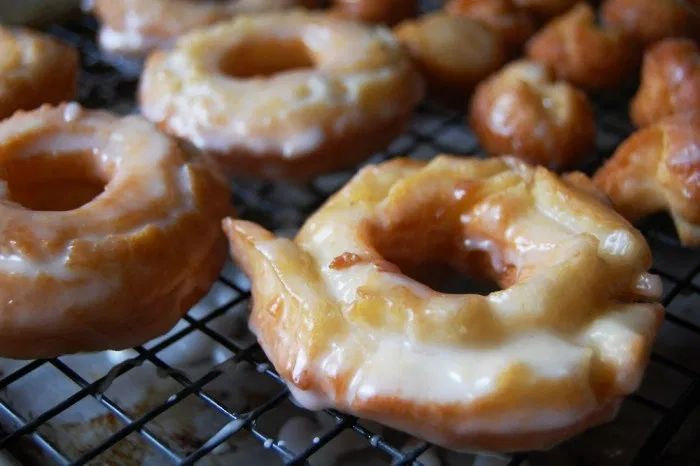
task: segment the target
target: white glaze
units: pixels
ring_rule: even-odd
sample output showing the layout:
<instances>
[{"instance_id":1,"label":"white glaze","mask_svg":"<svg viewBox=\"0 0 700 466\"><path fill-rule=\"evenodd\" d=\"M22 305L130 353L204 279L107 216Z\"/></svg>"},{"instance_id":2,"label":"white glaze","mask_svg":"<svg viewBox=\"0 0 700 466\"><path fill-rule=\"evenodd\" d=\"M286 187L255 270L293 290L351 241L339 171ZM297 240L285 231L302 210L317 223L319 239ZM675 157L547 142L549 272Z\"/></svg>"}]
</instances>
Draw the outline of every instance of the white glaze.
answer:
<instances>
[{"instance_id":1,"label":"white glaze","mask_svg":"<svg viewBox=\"0 0 700 466\"><path fill-rule=\"evenodd\" d=\"M371 28L310 14L296 12L245 17L182 37L160 63L147 65L141 84L141 101L143 114L153 121L166 123L174 133L189 140L203 150L223 153L242 148L254 154L276 154L289 159L305 156L332 138L356 129L383 123L406 113L420 97L422 89L413 72L407 56L390 33L382 28ZM226 52L256 35L276 39L299 39L308 48L316 64L315 68L286 71L264 78L241 79L222 75L218 65ZM379 55L371 67L362 62L370 54ZM380 89L386 89L386 97L376 103Z\"/></svg>"},{"instance_id":2,"label":"white glaze","mask_svg":"<svg viewBox=\"0 0 700 466\"><path fill-rule=\"evenodd\" d=\"M64 109L63 117L65 122L69 123L76 120L80 116L82 112L80 105L75 102L69 102Z\"/></svg>"},{"instance_id":3,"label":"white glaze","mask_svg":"<svg viewBox=\"0 0 700 466\"><path fill-rule=\"evenodd\" d=\"M152 49L160 45L167 46L169 42L146 36L138 30L131 29L123 30L115 30L107 26L103 26L99 32L99 42L101 47L108 51L112 51L124 53L134 53L146 49Z\"/></svg>"},{"instance_id":4,"label":"white glaze","mask_svg":"<svg viewBox=\"0 0 700 466\"><path fill-rule=\"evenodd\" d=\"M13 230L19 224L31 233L24 238L32 247L19 245L7 239L0 254L0 273L14 278L27 277L28 288L11 292L3 308L18 326L19 320L26 320L27 328L41 320L41 326L58 327L65 322L67 310L89 307L94 304L110 300L123 286L120 267L107 267L97 270L84 263L85 252L109 239L114 240L132 235L148 228L168 229L188 213L197 213L190 174L191 167L178 157L170 140L140 117L118 118L102 112L84 111L74 102L55 108L45 108L35 112L15 116L0 125L0 141L28 138L21 148L6 155L15 159L30 159L38 154L56 159L79 152L94 158L95 170L108 179L104 192L82 206L66 211L34 211L11 201L7 188L0 193L0 231L7 235L18 235ZM37 278L61 281L60 292L51 294L51 300L32 299L36 292L31 286ZM124 227L118 220L128 213L147 212L153 204L159 202L170 207L162 210L152 209L153 213L142 222ZM31 312L18 313L14 310L28 300L32 301ZM175 297L180 291L175 289L170 292Z\"/></svg>"},{"instance_id":5,"label":"white glaze","mask_svg":"<svg viewBox=\"0 0 700 466\"><path fill-rule=\"evenodd\" d=\"M454 435L489 433L504 435L564 429L605 413L611 416L621 397L637 388L660 315L660 306L633 302L639 297L656 301L660 292L659 280L647 272L648 249L641 236L620 217L587 197L580 197L548 172L506 160L473 164L502 164L520 179L507 178L512 202L505 202L498 188L459 216L465 248L489 251L495 268L515 267L515 283L506 289L483 296L438 293L408 277L377 265L380 258L365 233L365 222L385 222L384 209L395 207L396 197L415 190L411 170L392 185L390 175L373 166L362 171L303 226L295 241L246 236L255 259L266 271L252 277L258 303L276 296L285 312L299 305L300 319L311 319L315 312L333 314L327 325L333 336L325 341L325 329L314 329L311 334L274 332L276 348L290 348L290 388L297 402L313 410L333 406L351 411L370 405L369 417L439 441L447 441L428 428L404 424L397 413L380 413L373 402L400 400L408 406L465 407L464 419L444 428ZM567 402L555 406L540 399L505 408L497 414L479 409L491 396L507 399L509 390L518 391L520 383L508 375L522 369L534 380L553 390ZM422 183L464 181L445 174L467 168L452 159L438 157L415 175ZM614 371L613 389L602 401L590 374L602 365ZM331 267L335 258L349 254L362 260L342 267ZM253 322L264 321L268 309L255 307ZM472 324L489 336L485 342L468 329ZM270 334L257 332L266 352ZM308 375L313 374L311 388L301 391L295 383L309 384ZM318 278L305 272L310 263L320 271ZM308 338L318 338L324 349L308 345ZM485 313L493 320L496 330L491 337ZM457 200L469 195L466 191L455 194ZM337 380L346 382L339 392ZM326 325L326 316L317 325ZM479 236L469 235L472 228Z\"/></svg>"},{"instance_id":6,"label":"white glaze","mask_svg":"<svg viewBox=\"0 0 700 466\"><path fill-rule=\"evenodd\" d=\"M104 23L99 32L100 46L109 51L141 55L155 49L169 46L178 36L196 28L210 25L215 18L221 20L241 13L252 13L289 7L295 4L295 0L236 0L213 2L197 2L174 0L152 0L145 2L138 0L119 0L118 7L123 14L118 24ZM86 11L94 9L94 0L83 0L83 7ZM108 7L102 6L96 9L98 14ZM107 15L104 19L112 19L114 15ZM172 30L174 24L177 26Z\"/></svg>"},{"instance_id":7,"label":"white glaze","mask_svg":"<svg viewBox=\"0 0 700 466\"><path fill-rule=\"evenodd\" d=\"M660 277L657 275L646 273L640 275L638 280L634 287L634 292L643 297L647 297L653 299L657 299L663 294L663 285Z\"/></svg>"}]
</instances>

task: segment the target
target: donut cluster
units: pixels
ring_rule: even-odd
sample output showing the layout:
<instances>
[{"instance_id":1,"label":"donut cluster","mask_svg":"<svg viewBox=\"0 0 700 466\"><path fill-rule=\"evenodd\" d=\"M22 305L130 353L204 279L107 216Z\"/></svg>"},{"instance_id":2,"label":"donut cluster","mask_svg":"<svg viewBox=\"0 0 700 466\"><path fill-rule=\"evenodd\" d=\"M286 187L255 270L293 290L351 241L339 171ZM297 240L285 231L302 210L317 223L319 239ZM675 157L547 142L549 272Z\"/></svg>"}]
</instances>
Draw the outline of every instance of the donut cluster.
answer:
<instances>
[{"instance_id":1,"label":"donut cluster","mask_svg":"<svg viewBox=\"0 0 700 466\"><path fill-rule=\"evenodd\" d=\"M108 56L131 62L141 71L137 96L140 115L119 116L75 104L79 63L78 51L55 39L26 29L0 28L0 182L0 357L44 358L77 352L129 348L167 332L210 289L227 257L227 238L231 256L252 281L250 328L299 404L312 409L332 407L389 425L452 449L501 451L544 449L614 417L623 398L638 388L663 314L661 280L650 272L652 257L643 235L630 223L661 210L670 213L683 246L700 246L700 61L698 13L681 0L603 0L597 8L575 0L448 0L441 9L421 15L415 0L223 0L95 0L92 9L101 24L98 41ZM426 96L463 113L485 156L441 155L428 162L399 159L361 168L287 240L235 214L230 201L230 184L245 178L299 184L329 173L349 170L387 148L408 126L415 108ZM597 100L630 95L630 119L638 128L597 171L591 169L595 149ZM437 284L451 270L496 287L485 293L439 291Z\"/></svg>"}]
</instances>

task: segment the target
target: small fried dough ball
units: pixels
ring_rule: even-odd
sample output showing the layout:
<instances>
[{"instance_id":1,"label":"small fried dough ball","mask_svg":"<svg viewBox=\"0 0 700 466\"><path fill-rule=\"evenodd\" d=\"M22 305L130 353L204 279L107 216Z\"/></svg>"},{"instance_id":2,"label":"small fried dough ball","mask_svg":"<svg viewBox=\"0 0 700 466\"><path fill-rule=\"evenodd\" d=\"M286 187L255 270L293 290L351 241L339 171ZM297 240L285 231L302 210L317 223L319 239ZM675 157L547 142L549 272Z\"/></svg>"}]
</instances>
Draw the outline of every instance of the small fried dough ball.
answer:
<instances>
[{"instance_id":1,"label":"small fried dough ball","mask_svg":"<svg viewBox=\"0 0 700 466\"><path fill-rule=\"evenodd\" d=\"M653 46L645 53L640 87L631 104L630 111L632 121L638 126L645 126L655 122L666 116L700 110L700 49L694 41L687 39L666 39Z\"/></svg>"},{"instance_id":2,"label":"small fried dough ball","mask_svg":"<svg viewBox=\"0 0 700 466\"><path fill-rule=\"evenodd\" d=\"M597 27L593 7L584 3L579 3L565 14L554 19L536 34L527 44L527 55L532 59L550 66L558 78L588 89L607 89L617 87L633 72L638 62L636 45L626 37L621 30Z\"/></svg>"},{"instance_id":3,"label":"small fried dough ball","mask_svg":"<svg viewBox=\"0 0 700 466\"><path fill-rule=\"evenodd\" d=\"M521 60L510 64L478 86L471 105L469 122L484 149L491 155L513 155L533 164L539 164L555 169L560 169L573 166L593 148L595 132L594 116L590 103L583 92L563 81L555 81L554 73L545 65L530 61Z\"/></svg>"},{"instance_id":4,"label":"small fried dough ball","mask_svg":"<svg viewBox=\"0 0 700 466\"><path fill-rule=\"evenodd\" d=\"M451 0L446 4L445 9L449 14L460 16L466 16L480 21L489 26L500 34L512 55L518 54L527 40L535 31L535 23L528 13L515 7L512 0Z\"/></svg>"},{"instance_id":5,"label":"small fried dough ball","mask_svg":"<svg viewBox=\"0 0 700 466\"><path fill-rule=\"evenodd\" d=\"M669 211L682 244L691 247L700 247L700 112L690 112L665 118L635 132L617 148L614 155L595 173L594 181L610 198L618 212L632 221L660 211Z\"/></svg>"},{"instance_id":6,"label":"small fried dough ball","mask_svg":"<svg viewBox=\"0 0 700 466\"><path fill-rule=\"evenodd\" d=\"M465 98L473 89L476 84L501 66L506 61L506 53L504 45L498 34L490 28L471 18L453 16L442 13L434 13L415 20L405 21L395 27L394 32L401 42L405 45L415 62L426 78L433 93L441 97Z\"/></svg>"},{"instance_id":7,"label":"small fried dough ball","mask_svg":"<svg viewBox=\"0 0 700 466\"><path fill-rule=\"evenodd\" d=\"M691 37L696 39L700 38L700 12L693 10L692 3L696 0L606 0L601 7L601 15L605 24L617 27L644 46L668 37Z\"/></svg>"}]
</instances>

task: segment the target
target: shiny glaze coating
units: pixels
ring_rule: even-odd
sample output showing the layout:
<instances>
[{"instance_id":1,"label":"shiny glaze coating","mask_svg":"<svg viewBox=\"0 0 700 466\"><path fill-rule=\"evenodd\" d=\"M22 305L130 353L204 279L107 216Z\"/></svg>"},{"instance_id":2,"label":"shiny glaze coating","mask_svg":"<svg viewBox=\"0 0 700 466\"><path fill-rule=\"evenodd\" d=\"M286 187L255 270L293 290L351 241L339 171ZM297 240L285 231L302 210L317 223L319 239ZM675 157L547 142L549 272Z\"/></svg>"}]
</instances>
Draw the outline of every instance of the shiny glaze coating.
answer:
<instances>
[{"instance_id":1,"label":"shiny glaze coating","mask_svg":"<svg viewBox=\"0 0 700 466\"><path fill-rule=\"evenodd\" d=\"M552 70L544 65L527 61L518 61L510 64L479 85L472 100L469 118L469 122L483 147L492 155L513 155L531 163L539 164L555 169L570 167L592 150L594 144L595 126L593 111L586 95L566 82L555 80Z\"/></svg>"},{"instance_id":2,"label":"shiny glaze coating","mask_svg":"<svg viewBox=\"0 0 700 466\"><path fill-rule=\"evenodd\" d=\"M221 1L181 0L94 0L94 13L102 24L99 37L101 47L108 51L127 55L142 56L157 48L170 45L177 37L197 28L208 26L236 15L280 9L306 3L299 0L225 0Z\"/></svg>"},{"instance_id":3,"label":"shiny glaze coating","mask_svg":"<svg viewBox=\"0 0 700 466\"><path fill-rule=\"evenodd\" d=\"M400 23L394 29L396 36L407 49L427 80L431 91L440 97L457 98L464 100L479 82L499 67L506 61L507 55L504 42L498 33L475 19L438 12Z\"/></svg>"},{"instance_id":4,"label":"shiny glaze coating","mask_svg":"<svg viewBox=\"0 0 700 466\"><path fill-rule=\"evenodd\" d=\"M68 45L42 34L24 29L8 29L0 26L0 119L10 116L17 110L30 110L46 103L56 104L73 99L76 92L79 60L77 51Z\"/></svg>"},{"instance_id":5,"label":"shiny glaze coating","mask_svg":"<svg viewBox=\"0 0 700 466\"><path fill-rule=\"evenodd\" d=\"M190 141L199 148L212 154L228 172L270 178L307 179L321 173L352 166L390 143L404 128L416 103L423 97L423 84L409 57L387 28L340 19L319 13L296 11L245 16L182 37L173 50L156 52L148 59L141 81L139 96L143 114L171 133Z\"/></svg>"},{"instance_id":6,"label":"shiny glaze coating","mask_svg":"<svg viewBox=\"0 0 700 466\"><path fill-rule=\"evenodd\" d=\"M651 124L669 115L700 110L700 49L694 41L687 39L666 39L656 44L647 51L644 57L640 88L631 103L630 114L632 121L638 126L643 126Z\"/></svg>"},{"instance_id":7,"label":"shiny glaze coating","mask_svg":"<svg viewBox=\"0 0 700 466\"><path fill-rule=\"evenodd\" d=\"M535 31L534 21L526 11L516 8L512 0L450 0L445 6L445 11L454 15L471 17L488 25L500 35L506 44L511 55L515 55L520 51L527 40Z\"/></svg>"},{"instance_id":8,"label":"shiny glaze coating","mask_svg":"<svg viewBox=\"0 0 700 466\"><path fill-rule=\"evenodd\" d=\"M612 158L597 172L594 179L597 185L608 194L616 209L632 221L653 213L665 210L670 212L682 243L688 246L700 246L700 111L669 117L637 131L619 146Z\"/></svg>"},{"instance_id":9,"label":"shiny glaze coating","mask_svg":"<svg viewBox=\"0 0 700 466\"><path fill-rule=\"evenodd\" d=\"M695 0L605 0L601 6L601 17L604 23L621 30L632 39L643 46L648 46L659 40L672 37L687 37L700 39L700 13L697 8L692 6Z\"/></svg>"},{"instance_id":10,"label":"shiny glaze coating","mask_svg":"<svg viewBox=\"0 0 700 466\"><path fill-rule=\"evenodd\" d=\"M632 77L639 62L639 47L620 30L599 27L596 23L595 12L589 4L580 3L563 15L552 20L529 41L527 47L527 55L532 59L550 66L558 78L588 89L607 89L617 87Z\"/></svg>"},{"instance_id":11,"label":"shiny glaze coating","mask_svg":"<svg viewBox=\"0 0 700 466\"><path fill-rule=\"evenodd\" d=\"M587 428L613 418L622 396L637 389L664 309L658 303L661 281L647 272L652 256L642 235L603 202L582 173L564 181L542 167L532 167L511 158L478 159L440 156L427 163L399 159L363 169L306 222L294 240L279 238L252 222L225 220L234 258L252 280L253 303L250 325L266 353L301 404L313 410L331 406L389 425L444 446L462 450L516 451L547 448ZM496 281L503 289L485 295L440 293L401 272L435 262L448 264L456 270Z\"/></svg>"},{"instance_id":12,"label":"shiny glaze coating","mask_svg":"<svg viewBox=\"0 0 700 466\"><path fill-rule=\"evenodd\" d=\"M104 112L83 110L75 103L54 107L44 107L29 113L19 112L0 124L0 356L16 358L45 358L73 352L127 348L165 333L209 288L219 272L225 256L225 240L219 229L219 220L230 213L227 188L204 164L139 116L120 118ZM45 187L57 186L53 193Z\"/></svg>"}]
</instances>

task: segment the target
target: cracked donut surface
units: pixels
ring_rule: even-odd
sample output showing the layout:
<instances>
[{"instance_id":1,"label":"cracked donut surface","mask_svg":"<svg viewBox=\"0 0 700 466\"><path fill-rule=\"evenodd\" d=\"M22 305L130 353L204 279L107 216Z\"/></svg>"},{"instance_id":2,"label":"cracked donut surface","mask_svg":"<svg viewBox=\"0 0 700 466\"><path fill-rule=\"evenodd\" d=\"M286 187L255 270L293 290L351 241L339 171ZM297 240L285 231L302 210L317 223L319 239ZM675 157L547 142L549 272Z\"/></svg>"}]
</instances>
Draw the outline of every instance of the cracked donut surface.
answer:
<instances>
[{"instance_id":1,"label":"cracked donut surface","mask_svg":"<svg viewBox=\"0 0 700 466\"><path fill-rule=\"evenodd\" d=\"M120 118L104 112L83 110L75 103L54 107L45 106L32 112L19 112L0 124L0 326L0 356L20 358L50 357L73 352L128 348L165 333L209 288L223 265L226 243L219 226L221 219L230 213L227 187L200 161L139 116Z\"/></svg>"},{"instance_id":2,"label":"cracked donut surface","mask_svg":"<svg viewBox=\"0 0 700 466\"><path fill-rule=\"evenodd\" d=\"M623 396L637 389L664 309L657 302L661 291L659 278L647 273L652 256L642 235L603 202L584 174L563 180L542 167L534 168L511 158L476 159L441 156L427 164L402 159L364 168L305 223L294 240L279 238L254 223L229 219L224 222L234 257L251 279L253 294L251 326L259 342L300 403L313 409L330 406L404 430L436 443L456 449L523 450L546 448L591 426L612 419ZM436 291L402 272L436 260L462 272L492 279L503 289L487 294L447 294Z\"/></svg>"},{"instance_id":3,"label":"cracked donut surface","mask_svg":"<svg viewBox=\"0 0 700 466\"><path fill-rule=\"evenodd\" d=\"M215 156L229 172L271 178L309 178L321 173L352 166L390 143L405 128L414 106L423 95L422 81L407 55L387 28L366 25L317 13L293 12L243 17L182 37L172 51L154 53L147 62L140 88L141 107L145 116L167 130Z\"/></svg>"}]
</instances>

